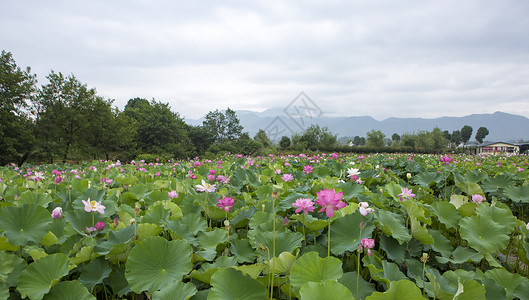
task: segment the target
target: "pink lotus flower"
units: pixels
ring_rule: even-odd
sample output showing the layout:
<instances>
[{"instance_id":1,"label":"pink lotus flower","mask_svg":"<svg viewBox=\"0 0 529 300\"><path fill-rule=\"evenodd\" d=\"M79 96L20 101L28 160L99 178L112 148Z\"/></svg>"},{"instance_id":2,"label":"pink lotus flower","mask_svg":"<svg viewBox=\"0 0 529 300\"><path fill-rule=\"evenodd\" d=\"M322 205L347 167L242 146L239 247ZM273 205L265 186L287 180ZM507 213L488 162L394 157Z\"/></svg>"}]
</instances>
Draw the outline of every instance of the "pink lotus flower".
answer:
<instances>
[{"instance_id":1,"label":"pink lotus flower","mask_svg":"<svg viewBox=\"0 0 529 300\"><path fill-rule=\"evenodd\" d=\"M229 184L230 180L231 179L222 175L218 175L216 179L216 180L221 182L223 184Z\"/></svg>"},{"instance_id":2,"label":"pink lotus flower","mask_svg":"<svg viewBox=\"0 0 529 300\"><path fill-rule=\"evenodd\" d=\"M308 175L309 174L313 172L314 167L310 166L304 166L303 172Z\"/></svg>"},{"instance_id":3,"label":"pink lotus flower","mask_svg":"<svg viewBox=\"0 0 529 300\"><path fill-rule=\"evenodd\" d=\"M211 174L207 175L207 180L210 181L214 181L215 179L215 175Z\"/></svg>"},{"instance_id":4,"label":"pink lotus flower","mask_svg":"<svg viewBox=\"0 0 529 300\"><path fill-rule=\"evenodd\" d=\"M57 176L56 178L55 176L54 183L58 185L59 184L61 183L62 179L62 177L61 176Z\"/></svg>"},{"instance_id":5,"label":"pink lotus flower","mask_svg":"<svg viewBox=\"0 0 529 300\"><path fill-rule=\"evenodd\" d=\"M85 230L88 234L93 233L91 232L95 231L97 230L93 227L86 227Z\"/></svg>"},{"instance_id":6,"label":"pink lotus flower","mask_svg":"<svg viewBox=\"0 0 529 300\"><path fill-rule=\"evenodd\" d=\"M314 207L314 202L311 200L307 198L298 198L295 203L292 203L293 206L297 208L295 211L295 213L300 213L302 210L304 214L308 215L308 211L313 212L315 208Z\"/></svg>"},{"instance_id":7,"label":"pink lotus flower","mask_svg":"<svg viewBox=\"0 0 529 300\"><path fill-rule=\"evenodd\" d=\"M281 170L279 169L277 169L273 172L276 174L281 174Z\"/></svg>"},{"instance_id":8,"label":"pink lotus flower","mask_svg":"<svg viewBox=\"0 0 529 300\"><path fill-rule=\"evenodd\" d=\"M412 189L408 189L406 186L405 188L401 188L401 193L396 196L400 197L400 201L404 201L404 199L409 199L415 197L416 195L412 193L413 191Z\"/></svg>"},{"instance_id":9,"label":"pink lotus flower","mask_svg":"<svg viewBox=\"0 0 529 300\"><path fill-rule=\"evenodd\" d=\"M202 178L202 185L194 185L196 186L196 190L200 192L204 192L208 193L215 192L216 188L216 186L215 184L211 185L212 184L206 183Z\"/></svg>"},{"instance_id":10,"label":"pink lotus flower","mask_svg":"<svg viewBox=\"0 0 529 300\"><path fill-rule=\"evenodd\" d=\"M369 208L369 204L366 202L361 202L358 204L360 212L363 216L367 216L369 213L373 213L374 211L374 209L373 208Z\"/></svg>"},{"instance_id":11,"label":"pink lotus flower","mask_svg":"<svg viewBox=\"0 0 529 300\"><path fill-rule=\"evenodd\" d=\"M372 253L370 249L374 247L375 245L375 241L374 239L364 238L361 241L361 246L367 250L368 250L368 255L372 256Z\"/></svg>"},{"instance_id":12,"label":"pink lotus flower","mask_svg":"<svg viewBox=\"0 0 529 300\"><path fill-rule=\"evenodd\" d=\"M477 204L482 203L484 198L483 197L482 195L478 194L474 194L473 196L472 194L472 198L471 196L473 202Z\"/></svg>"},{"instance_id":13,"label":"pink lotus flower","mask_svg":"<svg viewBox=\"0 0 529 300\"><path fill-rule=\"evenodd\" d=\"M281 178L286 182L292 181L294 179L293 175L289 174L284 174Z\"/></svg>"},{"instance_id":14,"label":"pink lotus flower","mask_svg":"<svg viewBox=\"0 0 529 300\"><path fill-rule=\"evenodd\" d=\"M178 197L178 193L174 190L173 190L169 192L168 191L168 195L170 199L173 199Z\"/></svg>"},{"instance_id":15,"label":"pink lotus flower","mask_svg":"<svg viewBox=\"0 0 529 300\"><path fill-rule=\"evenodd\" d=\"M95 229L99 231L100 231L104 230L105 226L105 223L99 221L99 223L98 221L95 225Z\"/></svg>"},{"instance_id":16,"label":"pink lotus flower","mask_svg":"<svg viewBox=\"0 0 529 300\"><path fill-rule=\"evenodd\" d=\"M61 219L63 210L62 209L61 207L57 207L52 211L51 216L54 219Z\"/></svg>"},{"instance_id":17,"label":"pink lotus flower","mask_svg":"<svg viewBox=\"0 0 529 300\"><path fill-rule=\"evenodd\" d=\"M113 222L113 227L116 228L119 226L119 222L117 217L116 217Z\"/></svg>"},{"instance_id":18,"label":"pink lotus flower","mask_svg":"<svg viewBox=\"0 0 529 300\"><path fill-rule=\"evenodd\" d=\"M451 162L453 161L452 157L446 156L442 156L440 159L440 160L443 164L447 165Z\"/></svg>"},{"instance_id":19,"label":"pink lotus flower","mask_svg":"<svg viewBox=\"0 0 529 300\"><path fill-rule=\"evenodd\" d=\"M346 206L346 203L341 201L342 196L343 192L336 193L334 189L330 190L326 189L316 193L318 198L316 201L317 204L322 207L318 212L322 212L325 211L327 216L330 218L334 216L334 211L342 208Z\"/></svg>"},{"instance_id":20,"label":"pink lotus flower","mask_svg":"<svg viewBox=\"0 0 529 300\"><path fill-rule=\"evenodd\" d=\"M218 203L216 206L228 212L234 204L234 199L233 199L229 197L223 197L222 199L218 199Z\"/></svg>"},{"instance_id":21,"label":"pink lotus flower","mask_svg":"<svg viewBox=\"0 0 529 300\"><path fill-rule=\"evenodd\" d=\"M104 214L104 210L106 207L100 203L102 202L100 201L98 202L94 201L90 201L90 198L86 199L88 200L81 200L84 205L85 205L84 210L87 212L94 212L96 211L102 214Z\"/></svg>"}]
</instances>

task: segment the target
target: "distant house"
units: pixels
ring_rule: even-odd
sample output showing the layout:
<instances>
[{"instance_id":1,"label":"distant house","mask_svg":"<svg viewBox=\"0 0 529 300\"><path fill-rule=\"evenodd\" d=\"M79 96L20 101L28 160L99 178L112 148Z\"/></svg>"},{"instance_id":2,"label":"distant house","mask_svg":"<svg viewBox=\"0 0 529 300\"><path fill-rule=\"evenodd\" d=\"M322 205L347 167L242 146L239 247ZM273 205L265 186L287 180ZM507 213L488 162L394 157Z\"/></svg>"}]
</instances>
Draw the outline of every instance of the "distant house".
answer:
<instances>
[{"instance_id":1,"label":"distant house","mask_svg":"<svg viewBox=\"0 0 529 300\"><path fill-rule=\"evenodd\" d=\"M495 143L490 143L479 145L478 146L478 153L496 154L500 154L509 153L516 154L520 153L520 144L516 144L504 142L493 142Z\"/></svg>"}]
</instances>

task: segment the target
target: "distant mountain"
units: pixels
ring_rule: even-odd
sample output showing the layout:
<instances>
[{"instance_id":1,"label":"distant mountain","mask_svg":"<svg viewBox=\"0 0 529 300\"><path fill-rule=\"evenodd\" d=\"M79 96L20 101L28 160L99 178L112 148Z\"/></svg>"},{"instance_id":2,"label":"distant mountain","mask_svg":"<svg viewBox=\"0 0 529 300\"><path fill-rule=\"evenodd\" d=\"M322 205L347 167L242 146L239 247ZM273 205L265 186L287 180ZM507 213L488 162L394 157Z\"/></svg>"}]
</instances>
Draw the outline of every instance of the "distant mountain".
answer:
<instances>
[{"instance_id":1,"label":"distant mountain","mask_svg":"<svg viewBox=\"0 0 529 300\"><path fill-rule=\"evenodd\" d=\"M490 141L517 141L521 139L529 140L529 119L523 116L510 114L502 112L496 112L492 114L476 114L460 117L443 117L431 119L419 118L397 118L391 117L381 121L368 116L355 116L343 117L322 115L318 117L303 115L289 117L282 108L273 108L262 112L243 110L236 112L244 129L253 137L259 129L264 129L272 140L277 140L284 135L290 136L294 133L302 131L312 124L318 124L322 126L327 126L329 130L340 137L349 136L365 136L367 132L373 129L380 130L389 138L394 133L401 135L405 133L415 133L421 130L431 130L436 127L451 132L460 129L467 124L473 128L471 140L473 140L478 127L485 127L490 131L485 140ZM185 120L189 125L201 125L204 118L196 120Z\"/></svg>"}]
</instances>

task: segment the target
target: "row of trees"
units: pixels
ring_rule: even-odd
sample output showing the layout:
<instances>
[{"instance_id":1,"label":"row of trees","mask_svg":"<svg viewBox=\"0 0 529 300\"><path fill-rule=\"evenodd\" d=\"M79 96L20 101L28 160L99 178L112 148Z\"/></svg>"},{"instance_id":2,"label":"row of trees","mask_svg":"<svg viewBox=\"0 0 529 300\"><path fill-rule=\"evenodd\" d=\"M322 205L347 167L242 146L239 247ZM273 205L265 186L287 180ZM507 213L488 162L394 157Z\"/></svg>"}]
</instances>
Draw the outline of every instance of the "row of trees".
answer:
<instances>
[{"instance_id":1,"label":"row of trees","mask_svg":"<svg viewBox=\"0 0 529 300\"><path fill-rule=\"evenodd\" d=\"M112 159L130 160L136 158L184 158L198 156L213 156L227 152L249 154L258 151L262 154L283 150L346 151L351 148L343 148L327 127L312 125L302 132L289 137L283 136L277 147L270 140L265 131L261 130L252 138L243 129L235 112L229 108L224 112L217 110L208 112L201 126L189 126L178 113L172 112L167 103L139 98L130 99L122 111L113 106L113 100L99 96L94 88L89 88L73 75L66 75L52 71L47 77L48 83L38 87L36 75L32 74L30 68L22 69L16 65L11 53L2 50L0 60L0 166L14 161L20 165L29 158L33 161L44 162L91 159ZM436 128L430 132L422 130L415 134L393 134L390 140L380 130L372 130L366 134L366 138L357 136L349 142L381 151L386 145L401 150L432 149L441 149L468 141L472 133L472 127L465 126L461 129L450 133ZM476 140L482 142L489 131L482 126L476 133Z\"/></svg>"}]
</instances>

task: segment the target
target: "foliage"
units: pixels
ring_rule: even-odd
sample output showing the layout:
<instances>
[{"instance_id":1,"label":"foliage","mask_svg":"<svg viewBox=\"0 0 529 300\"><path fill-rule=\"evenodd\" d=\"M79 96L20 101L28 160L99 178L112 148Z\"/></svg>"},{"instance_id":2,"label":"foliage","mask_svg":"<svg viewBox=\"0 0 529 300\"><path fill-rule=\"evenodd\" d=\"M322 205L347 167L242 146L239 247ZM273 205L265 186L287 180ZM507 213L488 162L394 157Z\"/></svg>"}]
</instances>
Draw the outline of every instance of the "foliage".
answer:
<instances>
[{"instance_id":1,"label":"foliage","mask_svg":"<svg viewBox=\"0 0 529 300\"><path fill-rule=\"evenodd\" d=\"M477 131L475 137L475 138L480 144L483 143L484 138L489 134L489 130L485 127L480 127Z\"/></svg>"},{"instance_id":2,"label":"foliage","mask_svg":"<svg viewBox=\"0 0 529 300\"><path fill-rule=\"evenodd\" d=\"M463 143L466 144L469 140L472 135L473 128L471 126L467 125L465 125L461 130L461 138Z\"/></svg>"}]
</instances>

